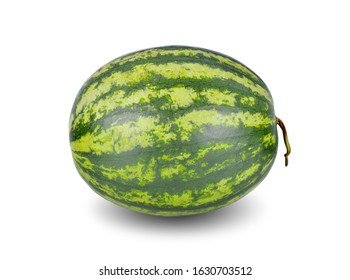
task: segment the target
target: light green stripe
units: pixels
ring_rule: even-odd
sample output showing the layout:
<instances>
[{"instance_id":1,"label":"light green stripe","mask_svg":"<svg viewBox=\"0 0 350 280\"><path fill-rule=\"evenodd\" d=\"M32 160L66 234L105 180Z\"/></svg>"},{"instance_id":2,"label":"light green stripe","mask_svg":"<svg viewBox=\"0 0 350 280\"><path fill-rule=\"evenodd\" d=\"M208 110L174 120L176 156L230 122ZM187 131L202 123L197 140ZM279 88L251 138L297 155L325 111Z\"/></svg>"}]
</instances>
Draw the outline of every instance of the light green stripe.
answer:
<instances>
[{"instance_id":1,"label":"light green stripe","mask_svg":"<svg viewBox=\"0 0 350 280\"><path fill-rule=\"evenodd\" d=\"M96 166L97 165L92 164L90 160L87 158L83 156L79 155L78 154L73 152L72 154L73 156L74 161L80 166L87 170L93 171Z\"/></svg>"},{"instance_id":2,"label":"light green stripe","mask_svg":"<svg viewBox=\"0 0 350 280\"><path fill-rule=\"evenodd\" d=\"M161 122L159 117L140 116L137 120L127 122L104 129L96 127L94 131L83 136L79 139L71 142L71 147L73 151L80 152L92 152L96 154L109 153L120 153L133 150L138 147L143 148L155 146L156 141L162 144L166 144L170 141L180 140L183 141L189 141L192 134L195 130L203 132L203 125L234 127L242 125L246 127L257 127L255 128L265 127L274 124L274 119L264 116L260 113L241 112L224 115L214 109L209 110L194 110L165 123ZM180 131L178 136L172 131ZM179 129L171 129L174 125Z\"/></svg>"},{"instance_id":3,"label":"light green stripe","mask_svg":"<svg viewBox=\"0 0 350 280\"><path fill-rule=\"evenodd\" d=\"M269 148L267 147L272 146L276 144L277 138L276 140L276 135L271 133L271 132L263 136L262 142L265 148Z\"/></svg>"},{"instance_id":4,"label":"light green stripe","mask_svg":"<svg viewBox=\"0 0 350 280\"><path fill-rule=\"evenodd\" d=\"M214 203L225 198L230 196L232 194L233 190L232 177L227 177L229 178L224 178L219 181L219 182L207 184L206 187L196 192L200 194L200 195L197 200L192 204L195 206L200 206L211 203Z\"/></svg>"},{"instance_id":5,"label":"light green stripe","mask_svg":"<svg viewBox=\"0 0 350 280\"><path fill-rule=\"evenodd\" d=\"M273 124L273 119L264 116L260 113L241 112L233 113L225 115L220 114L217 110L213 109L209 110L194 110L184 115L177 118L173 122L176 126L180 128L180 136L182 141L188 141L194 129L199 128L205 125L210 125L215 126L219 125L229 127L237 127L241 124L246 127L257 127L255 128L264 127Z\"/></svg>"},{"instance_id":6,"label":"light green stripe","mask_svg":"<svg viewBox=\"0 0 350 280\"><path fill-rule=\"evenodd\" d=\"M255 104L255 100L256 101L254 97L252 96L243 96L245 97L241 97L240 102L240 103L251 106L252 108Z\"/></svg>"},{"instance_id":7,"label":"light green stripe","mask_svg":"<svg viewBox=\"0 0 350 280\"><path fill-rule=\"evenodd\" d=\"M259 169L261 165L260 163L255 163L250 166L250 167L239 174L237 174L234 181L233 180L233 185L237 185L241 183L243 181L247 180L248 178L253 176Z\"/></svg>"},{"instance_id":8,"label":"light green stripe","mask_svg":"<svg viewBox=\"0 0 350 280\"><path fill-rule=\"evenodd\" d=\"M96 170L101 169L102 174L110 180L120 179L126 182L133 180L137 180L139 186L143 186L154 181L156 176L155 168L156 162L155 158L153 156L147 164L140 162L132 165L128 165L123 168L116 168L100 166L96 166Z\"/></svg>"},{"instance_id":9,"label":"light green stripe","mask_svg":"<svg viewBox=\"0 0 350 280\"><path fill-rule=\"evenodd\" d=\"M228 150L233 147L233 144L223 143L217 143L210 147L202 148L198 149L198 151L196 157L188 159L187 164L188 166L195 165L197 161L202 159L209 153L214 151L218 151L222 150L223 151Z\"/></svg>"},{"instance_id":10,"label":"light green stripe","mask_svg":"<svg viewBox=\"0 0 350 280\"><path fill-rule=\"evenodd\" d=\"M179 49L166 49L158 48L140 51L117 59L111 62L112 65L117 65L117 64L121 65L138 60L143 60L147 61L147 59L156 57L161 56L172 55L176 57L195 57L199 55L208 58L213 59L217 61L234 67L240 70L244 73L256 79L261 80L258 76L246 67L240 63L227 57L218 54L213 52L201 49L191 48L183 48L179 47ZM101 69L101 74L111 68L107 66L105 69Z\"/></svg>"},{"instance_id":11,"label":"light green stripe","mask_svg":"<svg viewBox=\"0 0 350 280\"><path fill-rule=\"evenodd\" d=\"M156 136L165 143L172 139L176 139L176 135L174 133L170 132L166 125L157 123L160 121L153 117L145 117L141 116L137 120L128 122L115 126L113 126L107 129L102 129L98 127L92 132L90 132L75 141L71 142L71 147L73 151L80 152L92 152L99 155L103 153L111 154L112 153L120 153L132 150L137 147L146 148L154 145L154 140L151 135Z\"/></svg>"}]
</instances>

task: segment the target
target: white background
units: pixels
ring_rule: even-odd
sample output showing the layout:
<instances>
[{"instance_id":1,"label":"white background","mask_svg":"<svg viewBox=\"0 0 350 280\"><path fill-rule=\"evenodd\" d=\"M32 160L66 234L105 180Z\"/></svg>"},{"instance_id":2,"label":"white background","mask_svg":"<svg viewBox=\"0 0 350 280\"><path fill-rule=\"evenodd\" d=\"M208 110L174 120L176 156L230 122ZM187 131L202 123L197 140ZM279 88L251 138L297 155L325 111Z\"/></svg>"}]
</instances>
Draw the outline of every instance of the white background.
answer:
<instances>
[{"instance_id":1,"label":"white background","mask_svg":"<svg viewBox=\"0 0 350 280\"><path fill-rule=\"evenodd\" d=\"M350 191L349 113L350 17L346 1L181 1L0 1L0 75L1 79L0 120L0 183L1 187L0 204L0 279L148 279L148 277L101 277L97 271L104 266L129 268L148 267L191 269L195 266L252 266L253 276L233 279L338 279L350 279L349 205ZM68 120L72 104L78 91L87 78L102 65L121 55L145 48L172 44L204 47L230 55L250 67L266 82L274 98L276 114L286 123L292 147L289 168L284 167L284 144L280 142L279 153L272 170L260 186L240 201L221 210L204 215L182 218L159 218L137 214L114 205L97 196L78 175L71 158L68 135ZM161 279L201 279L188 273L183 277L157 277ZM205 279L231 279L227 277L213 276Z\"/></svg>"}]
</instances>

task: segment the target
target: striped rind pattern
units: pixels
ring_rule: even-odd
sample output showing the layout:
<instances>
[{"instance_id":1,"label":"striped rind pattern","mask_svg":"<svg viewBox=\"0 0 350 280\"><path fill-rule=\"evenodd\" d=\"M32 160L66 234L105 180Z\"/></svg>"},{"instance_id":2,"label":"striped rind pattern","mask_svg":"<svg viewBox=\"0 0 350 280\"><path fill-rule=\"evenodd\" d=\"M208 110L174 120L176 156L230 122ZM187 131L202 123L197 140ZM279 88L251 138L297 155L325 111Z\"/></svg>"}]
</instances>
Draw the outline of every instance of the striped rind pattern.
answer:
<instances>
[{"instance_id":1,"label":"striped rind pattern","mask_svg":"<svg viewBox=\"0 0 350 280\"><path fill-rule=\"evenodd\" d=\"M74 161L79 173L95 192L116 204L136 211L154 215L169 216L188 215L211 211L232 203L251 191L264 179L273 164L277 149L276 121L271 94L263 81L251 70L239 62L227 56L205 49L181 46L172 46L143 50L117 58L96 71L85 83L79 92L74 103L69 121L70 141Z\"/></svg>"}]
</instances>

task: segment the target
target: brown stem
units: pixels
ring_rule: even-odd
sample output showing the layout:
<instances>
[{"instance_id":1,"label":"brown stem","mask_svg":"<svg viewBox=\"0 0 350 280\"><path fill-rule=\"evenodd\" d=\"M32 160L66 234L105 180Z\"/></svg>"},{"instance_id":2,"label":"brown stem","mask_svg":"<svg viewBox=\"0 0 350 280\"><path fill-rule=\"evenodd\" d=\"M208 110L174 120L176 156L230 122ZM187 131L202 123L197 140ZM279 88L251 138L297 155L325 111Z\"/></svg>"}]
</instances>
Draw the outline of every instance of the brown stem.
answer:
<instances>
[{"instance_id":1,"label":"brown stem","mask_svg":"<svg viewBox=\"0 0 350 280\"><path fill-rule=\"evenodd\" d=\"M284 155L285 157L285 166L289 165L288 164L288 156L289 156L291 152L291 148L288 139L288 137L285 125L284 124L280 118L276 117L276 121L280 128L282 129L284 141L287 151L288 152Z\"/></svg>"}]
</instances>

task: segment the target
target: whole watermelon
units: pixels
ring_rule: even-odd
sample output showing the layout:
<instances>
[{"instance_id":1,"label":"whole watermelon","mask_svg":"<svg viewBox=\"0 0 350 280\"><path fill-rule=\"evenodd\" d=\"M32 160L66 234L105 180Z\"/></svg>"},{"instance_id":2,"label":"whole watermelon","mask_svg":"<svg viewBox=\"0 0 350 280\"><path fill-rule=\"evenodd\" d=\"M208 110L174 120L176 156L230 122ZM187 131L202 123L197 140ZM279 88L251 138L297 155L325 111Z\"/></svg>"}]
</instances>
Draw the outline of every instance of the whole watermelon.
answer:
<instances>
[{"instance_id":1,"label":"whole watermelon","mask_svg":"<svg viewBox=\"0 0 350 280\"><path fill-rule=\"evenodd\" d=\"M143 50L117 58L96 71L83 85L77 96L72 109L69 126L70 132L70 143L75 165L81 176L94 191L111 202L129 209L148 214L164 216L176 216L196 214L211 211L233 203L254 189L266 176L273 164L277 151L278 138L276 125L279 120L275 115L272 97L265 83L251 70L239 62L225 55L205 49L182 46L169 46Z\"/></svg>"}]
</instances>

